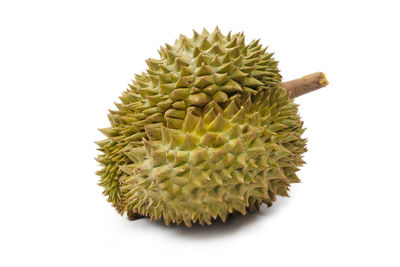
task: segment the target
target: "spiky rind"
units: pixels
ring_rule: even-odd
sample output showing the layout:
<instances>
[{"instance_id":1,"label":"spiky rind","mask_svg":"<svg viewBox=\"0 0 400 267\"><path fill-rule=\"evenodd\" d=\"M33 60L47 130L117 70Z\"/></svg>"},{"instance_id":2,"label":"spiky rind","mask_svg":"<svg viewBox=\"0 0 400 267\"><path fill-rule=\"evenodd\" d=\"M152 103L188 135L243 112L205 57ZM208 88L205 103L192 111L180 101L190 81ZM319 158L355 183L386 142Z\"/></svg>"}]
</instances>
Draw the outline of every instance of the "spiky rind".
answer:
<instances>
[{"instance_id":1,"label":"spiky rind","mask_svg":"<svg viewBox=\"0 0 400 267\"><path fill-rule=\"evenodd\" d=\"M246 46L243 34L223 36L217 28L211 35L205 30L201 34L195 33L192 39L182 36L173 45L160 49L161 60L149 59L147 72L137 76L128 90L124 92L116 111L110 111L109 118L112 127L101 129L108 139L96 143L102 153L97 159L103 167L98 173L101 178L100 182L108 199L120 213L138 214L155 219L163 218L166 224L183 222L188 226L195 222L208 223L217 218L225 220L227 215L235 211L245 214L247 209L258 209L262 203L271 204L277 195L286 196L290 183L299 181L295 173L303 163L301 155L305 150L305 140L301 139L302 123L297 113L297 106L290 100L286 90L280 87L281 77L275 60L255 40Z\"/></svg>"}]
</instances>

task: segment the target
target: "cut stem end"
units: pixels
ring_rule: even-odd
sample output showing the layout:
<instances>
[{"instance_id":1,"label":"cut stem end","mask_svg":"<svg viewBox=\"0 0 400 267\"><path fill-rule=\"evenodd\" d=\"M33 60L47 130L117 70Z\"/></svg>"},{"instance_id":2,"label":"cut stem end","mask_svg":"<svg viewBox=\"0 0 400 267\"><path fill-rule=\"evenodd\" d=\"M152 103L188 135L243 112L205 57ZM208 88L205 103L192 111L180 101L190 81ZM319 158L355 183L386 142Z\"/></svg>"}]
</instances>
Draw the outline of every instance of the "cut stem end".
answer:
<instances>
[{"instance_id":1,"label":"cut stem end","mask_svg":"<svg viewBox=\"0 0 400 267\"><path fill-rule=\"evenodd\" d=\"M321 72L316 72L294 80L285 82L282 83L282 87L286 88L289 91L291 98L295 98L299 96L303 95L321 88L324 87L329 84L328 80L326 78L325 74Z\"/></svg>"}]
</instances>

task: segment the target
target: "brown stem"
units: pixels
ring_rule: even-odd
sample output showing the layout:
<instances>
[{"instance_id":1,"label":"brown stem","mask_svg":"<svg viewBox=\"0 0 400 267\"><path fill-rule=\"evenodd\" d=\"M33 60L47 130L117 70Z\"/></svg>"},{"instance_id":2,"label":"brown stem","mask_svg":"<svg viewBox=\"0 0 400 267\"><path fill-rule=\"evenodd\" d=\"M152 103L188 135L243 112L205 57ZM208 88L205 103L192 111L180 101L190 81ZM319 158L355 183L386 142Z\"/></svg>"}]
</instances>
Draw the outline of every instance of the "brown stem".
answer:
<instances>
[{"instance_id":1,"label":"brown stem","mask_svg":"<svg viewBox=\"0 0 400 267\"><path fill-rule=\"evenodd\" d=\"M295 98L302 95L306 94L310 92L321 88L324 87L329 84L324 73L320 72L316 72L294 80L285 82L282 83L282 86L287 89L290 93L291 98Z\"/></svg>"}]
</instances>

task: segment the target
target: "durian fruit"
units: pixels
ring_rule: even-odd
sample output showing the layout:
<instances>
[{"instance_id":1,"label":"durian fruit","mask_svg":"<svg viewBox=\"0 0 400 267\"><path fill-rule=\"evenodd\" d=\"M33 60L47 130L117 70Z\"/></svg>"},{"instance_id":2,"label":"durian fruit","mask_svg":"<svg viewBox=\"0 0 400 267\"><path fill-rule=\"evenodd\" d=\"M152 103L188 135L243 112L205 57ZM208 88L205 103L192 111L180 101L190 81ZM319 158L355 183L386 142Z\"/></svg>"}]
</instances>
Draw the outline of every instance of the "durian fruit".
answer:
<instances>
[{"instance_id":1,"label":"durian fruit","mask_svg":"<svg viewBox=\"0 0 400 267\"><path fill-rule=\"evenodd\" d=\"M145 217L152 219L163 219L166 224L174 223L189 226L193 223L210 224L216 219L226 220L228 214L258 210L261 204L271 205L278 195L287 197L290 184L300 182L296 173L303 164L302 155L306 150L306 140L301 137L304 131L297 107L291 98L326 85L327 81L322 73L316 73L288 83L282 83L276 61L271 53L256 40L246 44L244 33L223 35L217 27L211 34L204 29L201 34L195 32L192 38L181 35L174 45L166 45L159 50L160 59L147 59L148 70L135 78L120 98L121 103L116 103L116 109L108 114L111 126L100 130L107 138L96 143L102 153L96 158L103 168L96 173L101 177L100 182L108 199L120 214L127 214L130 219Z\"/></svg>"}]
</instances>

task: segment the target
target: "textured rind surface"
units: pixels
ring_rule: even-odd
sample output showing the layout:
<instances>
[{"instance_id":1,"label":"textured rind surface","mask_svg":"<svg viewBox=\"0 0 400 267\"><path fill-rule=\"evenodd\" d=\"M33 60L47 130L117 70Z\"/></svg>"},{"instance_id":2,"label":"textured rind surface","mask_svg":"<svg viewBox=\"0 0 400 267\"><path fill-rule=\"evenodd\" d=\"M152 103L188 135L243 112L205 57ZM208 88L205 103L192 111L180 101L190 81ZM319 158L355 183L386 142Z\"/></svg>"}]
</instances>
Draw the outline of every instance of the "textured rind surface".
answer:
<instances>
[{"instance_id":1,"label":"textured rind surface","mask_svg":"<svg viewBox=\"0 0 400 267\"><path fill-rule=\"evenodd\" d=\"M116 111L110 111L109 118L111 127L100 130L108 138L97 143L102 154L96 158L103 168L96 173L101 177L100 183L104 188L104 193L119 213L137 214L155 219L163 219L165 223L185 223L188 227L194 222L210 224L213 219L221 218L224 222L229 213L238 212L245 214L247 210L257 210L263 202L270 206L278 195L287 196L290 183L299 182L296 172L303 163L302 154L306 151L305 140L300 137L304 131L297 109L285 89L280 87L281 79L277 65L271 54L254 40L246 46L243 34L223 36L217 28L210 35L205 29L201 34L195 33L191 39L181 35L173 46L167 45L159 50L161 59L148 59L148 71L138 76L120 98Z\"/></svg>"}]
</instances>

